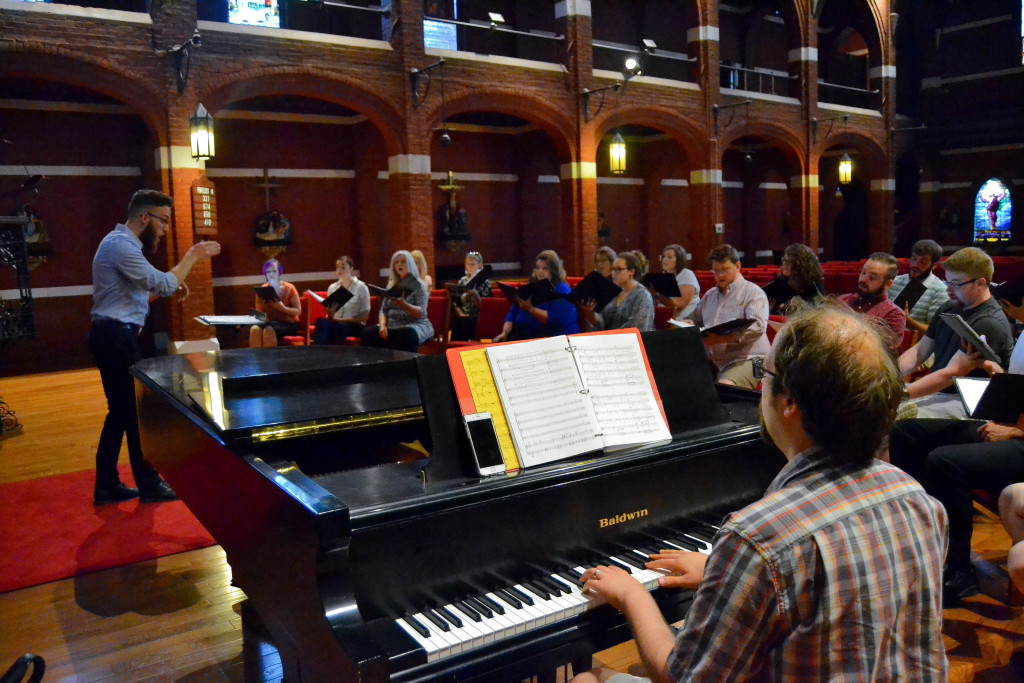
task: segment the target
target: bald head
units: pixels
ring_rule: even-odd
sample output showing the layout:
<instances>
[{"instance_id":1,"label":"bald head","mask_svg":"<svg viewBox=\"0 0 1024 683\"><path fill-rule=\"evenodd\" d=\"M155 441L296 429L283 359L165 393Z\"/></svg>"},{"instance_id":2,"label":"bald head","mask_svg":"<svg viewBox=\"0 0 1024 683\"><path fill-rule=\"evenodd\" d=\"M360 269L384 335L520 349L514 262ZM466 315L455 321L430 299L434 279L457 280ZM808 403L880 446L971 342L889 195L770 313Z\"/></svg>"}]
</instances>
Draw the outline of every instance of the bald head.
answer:
<instances>
[{"instance_id":1,"label":"bald head","mask_svg":"<svg viewBox=\"0 0 1024 683\"><path fill-rule=\"evenodd\" d=\"M824 447L827 454L843 461L866 462L873 457L890 428L902 395L904 384L894 359L888 349L888 337L877 319L857 315L844 307L826 305L799 310L779 332L772 349L770 363L775 375L767 386L772 396L784 395L790 398L799 411L803 429L814 444Z\"/></svg>"}]
</instances>

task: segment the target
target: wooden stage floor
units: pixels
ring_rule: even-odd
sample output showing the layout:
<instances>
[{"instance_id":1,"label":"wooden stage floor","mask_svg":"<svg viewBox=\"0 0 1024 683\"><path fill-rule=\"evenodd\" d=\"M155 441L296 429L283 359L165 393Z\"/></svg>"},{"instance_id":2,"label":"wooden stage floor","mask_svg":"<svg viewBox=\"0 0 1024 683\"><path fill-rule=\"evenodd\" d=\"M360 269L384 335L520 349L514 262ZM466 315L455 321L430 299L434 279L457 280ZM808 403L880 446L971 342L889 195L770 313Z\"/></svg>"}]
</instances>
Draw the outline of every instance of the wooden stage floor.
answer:
<instances>
[{"instance_id":1,"label":"wooden stage floor","mask_svg":"<svg viewBox=\"0 0 1024 683\"><path fill-rule=\"evenodd\" d=\"M281 681L280 663L272 646L250 640L244 655L240 612L243 593L230 585L230 570L219 547L213 547L0 594L0 672L26 651L42 655L48 663L46 681ZM106 407L98 375L94 369L0 379L0 398L15 411L23 429L0 440L0 483L90 469ZM951 665L951 681L986 683L1024 681L1024 607L1007 605L1008 581L1005 564L1009 541L996 516L979 508L975 520L974 551L985 594L971 599L962 608L946 611L944 632ZM600 663L622 669L637 662L635 647L628 643L598 654Z\"/></svg>"}]
</instances>

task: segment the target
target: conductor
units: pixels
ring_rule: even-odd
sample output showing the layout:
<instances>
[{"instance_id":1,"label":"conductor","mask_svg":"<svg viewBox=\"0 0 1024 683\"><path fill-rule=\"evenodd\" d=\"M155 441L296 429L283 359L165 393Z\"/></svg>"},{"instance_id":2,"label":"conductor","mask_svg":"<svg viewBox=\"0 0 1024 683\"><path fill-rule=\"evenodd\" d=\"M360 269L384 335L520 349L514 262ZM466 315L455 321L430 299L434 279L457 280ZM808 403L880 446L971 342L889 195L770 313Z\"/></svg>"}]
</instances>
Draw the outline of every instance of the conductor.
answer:
<instances>
[{"instance_id":1,"label":"conductor","mask_svg":"<svg viewBox=\"0 0 1024 683\"><path fill-rule=\"evenodd\" d=\"M210 241L196 242L169 272L161 272L148 262L145 254L154 254L161 239L169 229L173 199L162 192L146 189L135 192L129 203L126 222L118 225L101 240L92 264L94 305L91 312L92 321L88 337L88 346L99 370L108 408L96 453L96 480L93 503L98 506L139 497L143 503L176 500L178 496L143 457L136 411L134 385L128 367L143 358L139 335L148 315L150 298L168 297L178 291L185 297L188 291L184 281L195 264L220 253L220 244ZM122 440L126 433L131 467L137 488L128 487L120 481L117 466Z\"/></svg>"}]
</instances>

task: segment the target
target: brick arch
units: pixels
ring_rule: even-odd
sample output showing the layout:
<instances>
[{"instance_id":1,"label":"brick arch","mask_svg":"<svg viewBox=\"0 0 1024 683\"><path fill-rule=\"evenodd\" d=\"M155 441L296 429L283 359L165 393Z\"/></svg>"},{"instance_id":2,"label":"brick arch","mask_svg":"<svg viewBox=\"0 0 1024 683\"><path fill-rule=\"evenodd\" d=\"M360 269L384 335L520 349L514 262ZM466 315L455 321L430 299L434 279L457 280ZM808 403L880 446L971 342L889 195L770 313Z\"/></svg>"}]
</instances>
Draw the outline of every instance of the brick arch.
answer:
<instances>
[{"instance_id":1,"label":"brick arch","mask_svg":"<svg viewBox=\"0 0 1024 683\"><path fill-rule=\"evenodd\" d=\"M266 67L245 71L243 78L234 78L229 74L213 79L204 79L200 100L215 117L218 110L233 102L263 96L295 95L327 101L348 107L366 116L383 138L388 156L406 153L407 143L404 137L404 125L396 105L372 92L360 81L329 71L309 68Z\"/></svg>"},{"instance_id":2,"label":"brick arch","mask_svg":"<svg viewBox=\"0 0 1024 683\"><path fill-rule=\"evenodd\" d=\"M805 154L805 146L803 140L792 131L778 124L763 120L752 120L748 126L738 115L733 124L720 136L719 143L720 155L717 166L722 167L722 157L732 144L739 139L748 135L762 138L776 146L790 165L794 176L806 174L804 158Z\"/></svg>"},{"instance_id":3,"label":"brick arch","mask_svg":"<svg viewBox=\"0 0 1024 683\"><path fill-rule=\"evenodd\" d=\"M599 141L614 128L625 125L641 125L658 130L672 137L684 150L691 168L700 166L700 161L705 155L705 146L702 142L707 134L691 121L679 115L677 111L664 107L655 107L639 105L627 105L621 107L617 107L596 119L593 128L592 149L596 151Z\"/></svg>"},{"instance_id":4,"label":"brick arch","mask_svg":"<svg viewBox=\"0 0 1024 683\"><path fill-rule=\"evenodd\" d=\"M883 40L888 24L888 16L880 12L879 3L866 0L823 0L822 14L828 11L831 6L840 5L844 14L854 19L859 19L859 26L855 26L852 20L846 23L840 30L847 28L857 31L864 40L868 48L870 67L878 67L886 62L884 53L887 41ZM821 61L828 61L839 45L838 35L831 46L829 55L823 55Z\"/></svg>"},{"instance_id":5,"label":"brick arch","mask_svg":"<svg viewBox=\"0 0 1024 683\"><path fill-rule=\"evenodd\" d=\"M129 107L142 119L160 147L168 145L168 132L166 124L166 104L163 93L155 89L132 71L113 66L107 61L81 53L72 53L64 47L34 42L28 42L24 49L12 50L0 46L0 77L23 77L68 84L94 91L115 99Z\"/></svg>"},{"instance_id":6,"label":"brick arch","mask_svg":"<svg viewBox=\"0 0 1024 683\"><path fill-rule=\"evenodd\" d=\"M575 141L575 125L561 110L547 101L515 89L496 87L456 90L453 94L451 87L446 93L445 112L447 116L476 111L498 112L515 116L531 122L547 133L562 164L575 161L578 153ZM440 127L442 122L440 98L431 96L432 109L426 114L427 130L433 130Z\"/></svg>"},{"instance_id":7,"label":"brick arch","mask_svg":"<svg viewBox=\"0 0 1024 683\"><path fill-rule=\"evenodd\" d=\"M860 176L870 179L889 178L889 162L884 150L876 141L862 134L850 132L842 132L831 135L820 143L817 158L820 164L820 159L826 151L835 146L851 147L857 151L859 158L864 160L867 165L867 172Z\"/></svg>"}]
</instances>

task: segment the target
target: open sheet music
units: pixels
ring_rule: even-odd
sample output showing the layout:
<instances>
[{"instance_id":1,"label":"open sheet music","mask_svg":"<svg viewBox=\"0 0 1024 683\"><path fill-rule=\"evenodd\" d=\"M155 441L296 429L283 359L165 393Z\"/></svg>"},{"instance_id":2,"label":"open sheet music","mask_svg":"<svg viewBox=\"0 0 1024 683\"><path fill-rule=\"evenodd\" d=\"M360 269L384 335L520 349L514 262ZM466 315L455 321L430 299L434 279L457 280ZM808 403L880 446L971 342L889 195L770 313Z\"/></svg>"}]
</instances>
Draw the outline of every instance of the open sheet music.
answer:
<instances>
[{"instance_id":1,"label":"open sheet music","mask_svg":"<svg viewBox=\"0 0 1024 683\"><path fill-rule=\"evenodd\" d=\"M519 460L524 467L546 463L604 448L651 442L671 437L636 330L618 330L611 333L565 336L487 347L486 354Z\"/></svg>"}]
</instances>

